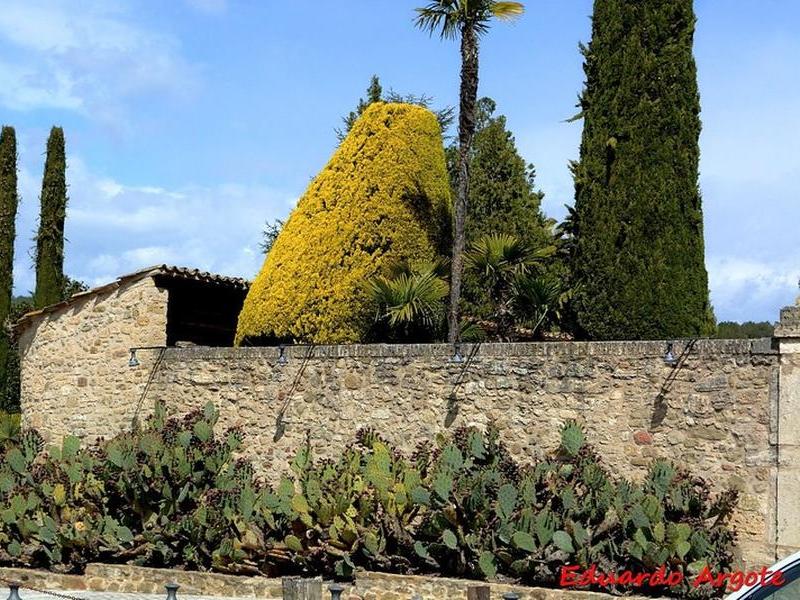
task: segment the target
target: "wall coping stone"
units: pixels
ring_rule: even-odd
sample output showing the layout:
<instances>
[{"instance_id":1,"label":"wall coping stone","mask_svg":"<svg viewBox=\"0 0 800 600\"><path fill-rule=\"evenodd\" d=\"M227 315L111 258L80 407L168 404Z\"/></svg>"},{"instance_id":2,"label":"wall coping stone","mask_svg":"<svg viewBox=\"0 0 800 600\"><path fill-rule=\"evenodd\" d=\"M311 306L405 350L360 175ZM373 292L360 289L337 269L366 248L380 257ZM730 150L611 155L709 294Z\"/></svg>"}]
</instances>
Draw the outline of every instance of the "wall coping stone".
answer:
<instances>
[{"instance_id":1,"label":"wall coping stone","mask_svg":"<svg viewBox=\"0 0 800 600\"><path fill-rule=\"evenodd\" d=\"M47 591L80 591L154 594L163 593L165 583L171 582L180 585L179 595L218 596L233 598L257 598L261 600L282 600L282 579L262 576L241 576L207 572L152 568L124 565L92 563L86 566L84 575L61 574L43 570L0 567L0 578ZM407 596L425 589L444 587L451 593L466 593L468 586L489 585L493 599L508 591L518 592L522 600L609 600L620 597L598 592L558 588L529 587L508 583L488 582L423 575L402 575L358 570L355 575L355 583L345 584L346 592L350 598L366 597L377 600L396 597L400 589ZM625 600L646 600L642 596L625 596ZM330 582L323 582L325 592ZM423 597L433 600L429 594ZM647 600L658 600L651 597Z\"/></svg>"},{"instance_id":2,"label":"wall coping stone","mask_svg":"<svg viewBox=\"0 0 800 600\"><path fill-rule=\"evenodd\" d=\"M425 588L436 587L446 587L451 593L457 590L462 593L465 600L468 586L489 585L491 598L500 598L501 594L512 591L518 593L521 600L600 600L624 598L626 600L645 600L646 597L637 595L615 596L601 592L561 588L530 587L511 583L489 582L424 575L405 575L357 570L355 576L355 587L353 591L358 594L366 592L372 597L381 598L380 594L381 590L392 591L402 590L409 597L414 593L422 593L423 598L432 598L419 591ZM446 600L463 600L460 596L451 597ZM660 600L655 597L650 597L649 600Z\"/></svg>"},{"instance_id":3,"label":"wall coping stone","mask_svg":"<svg viewBox=\"0 0 800 600\"><path fill-rule=\"evenodd\" d=\"M580 357L604 355L627 356L642 358L659 358L664 356L668 340L652 341L552 342L480 343L473 360L482 358L542 356L569 356ZM352 344L354 345L285 346L284 355L290 359L302 359L310 354L310 359L365 358L450 358L453 354L453 346L449 344ZM181 347L165 349L164 361L277 359L279 347ZM733 340L699 339L694 345L690 355L699 356L778 354L772 344L772 338ZM467 358L476 344L460 344L461 355ZM676 340L674 350L678 355L688 342L684 340Z\"/></svg>"},{"instance_id":4,"label":"wall coping stone","mask_svg":"<svg viewBox=\"0 0 800 600\"><path fill-rule=\"evenodd\" d=\"M774 334L776 338L795 338L800 337L800 305L795 306L786 307L781 310L781 317Z\"/></svg>"}]
</instances>

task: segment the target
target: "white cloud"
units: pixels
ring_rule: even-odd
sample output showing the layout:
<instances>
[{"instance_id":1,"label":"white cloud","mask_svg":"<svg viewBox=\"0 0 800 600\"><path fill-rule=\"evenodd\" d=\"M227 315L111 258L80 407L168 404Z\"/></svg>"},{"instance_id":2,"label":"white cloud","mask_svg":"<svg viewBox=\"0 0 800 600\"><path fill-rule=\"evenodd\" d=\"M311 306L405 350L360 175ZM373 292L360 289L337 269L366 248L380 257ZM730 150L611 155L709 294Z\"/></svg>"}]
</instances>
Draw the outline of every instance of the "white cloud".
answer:
<instances>
[{"instance_id":1,"label":"white cloud","mask_svg":"<svg viewBox=\"0 0 800 600\"><path fill-rule=\"evenodd\" d=\"M149 246L145 247L135 248L122 252L121 257L123 263L128 263L145 266L162 263L172 263L176 257L172 248L165 246Z\"/></svg>"},{"instance_id":2,"label":"white cloud","mask_svg":"<svg viewBox=\"0 0 800 600\"><path fill-rule=\"evenodd\" d=\"M160 263L175 264L233 276L254 277L263 261L259 245L264 224L269 219L285 217L297 199L291 194L263 186L228 183L212 186L187 185L176 189L144 184L126 184L109 177L95 174L79 156L72 156L67 173L70 196L66 228L65 272L94 286L105 283L122 274ZM20 209L15 266L15 290L18 295L34 288L34 275L30 250L36 225L39 180L31 174L39 171L40 165L23 161L20 170L20 189L23 199ZM23 147L22 157L29 156Z\"/></svg>"},{"instance_id":3,"label":"white cloud","mask_svg":"<svg viewBox=\"0 0 800 600\"><path fill-rule=\"evenodd\" d=\"M93 285L99 285L113 278L113 274L120 274L120 262L117 256L109 254L101 254L88 261L86 268L94 273L109 274L96 276L91 283Z\"/></svg>"},{"instance_id":4,"label":"white cloud","mask_svg":"<svg viewBox=\"0 0 800 600\"><path fill-rule=\"evenodd\" d=\"M102 179L97 181L97 189L110 198L116 197L125 189L122 185L115 181L110 179Z\"/></svg>"},{"instance_id":5,"label":"white cloud","mask_svg":"<svg viewBox=\"0 0 800 600\"><path fill-rule=\"evenodd\" d=\"M792 257L777 256L771 260L757 260L747 257L728 256L712 257L708 262L710 284L715 310L720 320L764 320L772 322L777 321L779 308L793 303L799 292L798 285L800 278L800 253Z\"/></svg>"},{"instance_id":6,"label":"white cloud","mask_svg":"<svg viewBox=\"0 0 800 600\"><path fill-rule=\"evenodd\" d=\"M126 101L139 94L154 92L180 97L196 87L195 69L181 57L179 45L174 37L149 30L137 24L125 3L88 0L78 3L65 0L4 0L0 16L0 42L7 47L6 58L10 53L15 59L0 61L0 104L15 110L27 110L43 108L62 108L106 120L118 117Z\"/></svg>"},{"instance_id":7,"label":"white cloud","mask_svg":"<svg viewBox=\"0 0 800 600\"><path fill-rule=\"evenodd\" d=\"M75 94L73 82L66 73L55 71L50 72L40 70L30 66L23 67L0 60L0 104L14 110L28 110L40 108L49 108L81 111L84 105L83 100Z\"/></svg>"}]
</instances>

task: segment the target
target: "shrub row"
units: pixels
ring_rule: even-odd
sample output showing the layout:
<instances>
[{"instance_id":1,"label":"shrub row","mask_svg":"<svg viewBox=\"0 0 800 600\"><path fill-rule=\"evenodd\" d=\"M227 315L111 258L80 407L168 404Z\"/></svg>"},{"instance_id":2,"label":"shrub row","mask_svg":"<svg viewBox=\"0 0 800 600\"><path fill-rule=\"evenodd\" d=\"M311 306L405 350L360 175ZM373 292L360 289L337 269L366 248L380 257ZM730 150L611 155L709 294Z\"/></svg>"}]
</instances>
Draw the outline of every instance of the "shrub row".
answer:
<instances>
[{"instance_id":1,"label":"shrub row","mask_svg":"<svg viewBox=\"0 0 800 600\"><path fill-rule=\"evenodd\" d=\"M707 566L717 573L731 568L734 536L727 523L737 500L734 491L712 495L708 483L658 460L639 484L611 475L586 441L582 429L572 421L562 427L560 447L530 464L520 464L507 452L496 429L461 429L418 448L412 456L404 456L372 430L362 430L336 460L315 460L308 443L297 452L289 474L273 487L256 477L250 461L236 457L244 439L240 429L215 432L218 415L212 404L181 418L167 418L161 409L141 429L83 448L76 437L65 437L60 447L43 450L41 437L34 430L8 435L0 450L0 564L78 573L90 561L274 576L303 573L349 578L356 566L381 571L510 580L528 584L556 585L562 564L596 565L605 572L652 570L662 565L689 576ZM648 590L656 594L712 593L686 587Z\"/></svg>"}]
</instances>

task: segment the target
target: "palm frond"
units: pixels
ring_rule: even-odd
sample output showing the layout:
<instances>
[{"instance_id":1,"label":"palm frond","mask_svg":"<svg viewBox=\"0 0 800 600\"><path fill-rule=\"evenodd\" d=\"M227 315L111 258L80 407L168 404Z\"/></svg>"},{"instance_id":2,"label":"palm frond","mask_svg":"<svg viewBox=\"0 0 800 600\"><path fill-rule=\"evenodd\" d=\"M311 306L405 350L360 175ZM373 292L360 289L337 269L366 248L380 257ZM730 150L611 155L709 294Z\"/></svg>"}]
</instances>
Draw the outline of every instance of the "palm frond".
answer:
<instances>
[{"instance_id":1,"label":"palm frond","mask_svg":"<svg viewBox=\"0 0 800 600\"><path fill-rule=\"evenodd\" d=\"M521 2L492 2L492 16L500 21L512 21L522 16L525 12L525 5Z\"/></svg>"},{"instance_id":2,"label":"palm frond","mask_svg":"<svg viewBox=\"0 0 800 600\"><path fill-rule=\"evenodd\" d=\"M569 292L565 291L560 281L550 277L538 277L525 274L516 278L512 287L512 302L513 310L519 323L531 329L536 332L549 316L559 314L563 305L569 300Z\"/></svg>"},{"instance_id":3,"label":"palm frond","mask_svg":"<svg viewBox=\"0 0 800 600\"><path fill-rule=\"evenodd\" d=\"M413 264L413 271L416 273L424 273L429 272L440 278L444 279L450 274L450 260L445 257L437 257L431 260L418 262Z\"/></svg>"},{"instance_id":4,"label":"palm frond","mask_svg":"<svg viewBox=\"0 0 800 600\"><path fill-rule=\"evenodd\" d=\"M4 444L13 442L17 440L21 431L20 426L20 414L13 414L0 411L0 451L2 451Z\"/></svg>"},{"instance_id":5,"label":"palm frond","mask_svg":"<svg viewBox=\"0 0 800 600\"><path fill-rule=\"evenodd\" d=\"M488 31L490 21L494 19L505 21L510 21L516 19L524 13L524 5L520 2L488 0L433 0L425 7L416 9L417 15L415 22L416 26L432 35L438 32L441 37L447 39L452 39L458 36L461 26L465 24L472 27L480 35Z\"/></svg>"},{"instance_id":6,"label":"palm frond","mask_svg":"<svg viewBox=\"0 0 800 600\"><path fill-rule=\"evenodd\" d=\"M461 341L469 343L476 343L485 341L487 337L486 330L478 323L472 320L462 320L460 324L459 331L460 331L459 338Z\"/></svg>"},{"instance_id":7,"label":"palm frond","mask_svg":"<svg viewBox=\"0 0 800 600\"><path fill-rule=\"evenodd\" d=\"M493 17L499 20L508 21L518 18L525 12L524 4L520 2L508 1L497 1L492 3L491 10L490 8Z\"/></svg>"},{"instance_id":8,"label":"palm frond","mask_svg":"<svg viewBox=\"0 0 800 600\"><path fill-rule=\"evenodd\" d=\"M519 2L503 2L492 0L484 0L470 1L464 0L464 13L463 17L474 29L479 35L483 35L487 33L490 27L490 22L494 19L507 22L514 20L519 17L524 13L524 5Z\"/></svg>"},{"instance_id":9,"label":"palm frond","mask_svg":"<svg viewBox=\"0 0 800 600\"><path fill-rule=\"evenodd\" d=\"M519 271L525 271L532 255L524 244L515 236L507 234L492 234L481 237L474 243L465 257L467 265L477 273L490 277L501 277L505 273Z\"/></svg>"},{"instance_id":10,"label":"palm frond","mask_svg":"<svg viewBox=\"0 0 800 600\"><path fill-rule=\"evenodd\" d=\"M535 262L553 256L556 252L558 248L554 245L548 245L529 252L528 257L528 262Z\"/></svg>"},{"instance_id":11,"label":"palm frond","mask_svg":"<svg viewBox=\"0 0 800 600\"><path fill-rule=\"evenodd\" d=\"M416 26L432 35L438 32L442 38L451 39L455 38L459 32L461 0L434 0L425 7L416 9L417 15L415 22Z\"/></svg>"},{"instance_id":12,"label":"palm frond","mask_svg":"<svg viewBox=\"0 0 800 600\"><path fill-rule=\"evenodd\" d=\"M418 323L428 326L433 325L443 308L443 302L449 292L449 285L432 271L426 271L421 273L402 273L395 277L376 277L369 282L373 299L379 307L378 320L387 320L391 326L406 325Z\"/></svg>"},{"instance_id":13,"label":"palm frond","mask_svg":"<svg viewBox=\"0 0 800 600\"><path fill-rule=\"evenodd\" d=\"M422 274L428 272L432 273L441 278L446 278L449 273L449 267L450 263L449 259L442 257L437 257L431 260L415 261L410 262L405 260L393 263L389 265L387 270L389 279L396 278L404 274L410 277L416 274Z\"/></svg>"}]
</instances>

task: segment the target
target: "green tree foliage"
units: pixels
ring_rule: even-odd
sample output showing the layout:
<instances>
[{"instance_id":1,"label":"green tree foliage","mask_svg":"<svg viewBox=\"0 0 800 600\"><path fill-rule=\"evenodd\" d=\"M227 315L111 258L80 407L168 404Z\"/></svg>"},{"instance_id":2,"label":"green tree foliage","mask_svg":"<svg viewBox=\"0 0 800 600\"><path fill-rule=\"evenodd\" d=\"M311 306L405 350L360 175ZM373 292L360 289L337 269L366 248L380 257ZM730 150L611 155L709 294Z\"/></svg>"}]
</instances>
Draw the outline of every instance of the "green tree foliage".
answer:
<instances>
[{"instance_id":1,"label":"green tree foliage","mask_svg":"<svg viewBox=\"0 0 800 600\"><path fill-rule=\"evenodd\" d=\"M10 364L12 344L8 327L12 309L13 271L14 248L16 232L16 217L18 204L17 183L17 155L15 131L12 127L4 126L0 135L0 395L0 411L8 408L3 399L8 385L9 371L14 369Z\"/></svg>"},{"instance_id":2,"label":"green tree foliage","mask_svg":"<svg viewBox=\"0 0 800 600\"><path fill-rule=\"evenodd\" d=\"M466 255L466 272L468 280L481 281L486 293L487 300L476 313L469 315L472 321L481 326L488 337L501 341L540 337L542 333L555 324L569 296L561 282L546 272L546 261L555 251L555 246L546 246L533 250L514 236L502 234L485 235L476 241L469 249Z\"/></svg>"},{"instance_id":3,"label":"green tree foliage","mask_svg":"<svg viewBox=\"0 0 800 600\"><path fill-rule=\"evenodd\" d=\"M263 254L267 255L272 248L285 223L282 219L276 219L267 222L262 233L262 240L259 244Z\"/></svg>"},{"instance_id":4,"label":"green tree foliage","mask_svg":"<svg viewBox=\"0 0 800 600\"><path fill-rule=\"evenodd\" d=\"M544 194L535 187L535 169L532 164L528 164L518 152L513 134L507 128L506 116L495 115L496 104L491 98L481 98L477 104L476 130L470 154L469 177L469 196L466 229L468 246L488 235L512 235L529 248L535 249L552 243L551 222L545 218L541 211L541 204ZM458 147L452 144L447 151L449 171L453 182L458 179Z\"/></svg>"},{"instance_id":5,"label":"green tree foliage","mask_svg":"<svg viewBox=\"0 0 800 600\"><path fill-rule=\"evenodd\" d=\"M767 322L755 322L749 321L742 323L727 321L723 321L718 324L714 337L718 339L750 339L772 337L774 333L774 324Z\"/></svg>"},{"instance_id":6,"label":"green tree foliage","mask_svg":"<svg viewBox=\"0 0 800 600\"><path fill-rule=\"evenodd\" d=\"M336 134L339 142L343 141L357 120L371 104L378 102L395 103L401 103L417 105L432 111L437 116L443 136L446 134L454 119L454 110L451 106L440 109L432 108L433 98L426 95L403 94L390 90L385 92L377 75L373 75L366 93L366 98L359 99L356 109L341 119L344 125L342 129L336 129Z\"/></svg>"},{"instance_id":7,"label":"green tree foliage","mask_svg":"<svg viewBox=\"0 0 800 600\"><path fill-rule=\"evenodd\" d=\"M355 342L364 340L372 326L373 307L367 283L372 277L387 273L391 265L411 260L434 260L448 246L451 202L440 128L433 113L416 105L375 103L368 107L322 172L315 178L280 232L247 296L239 320L236 343L254 343L264 337L288 338L319 343Z\"/></svg>"},{"instance_id":8,"label":"green tree foliage","mask_svg":"<svg viewBox=\"0 0 800 600\"><path fill-rule=\"evenodd\" d=\"M559 325L572 293L560 279L548 272L547 261L557 249L553 245L532 250L512 235L495 234L482 237L470 246L466 255L465 280L481 281L485 294L485 301L478 309L469 305L461 324L461 334L475 341L486 339L505 341L539 338ZM444 329L444 303L448 285L444 261L403 265L392 270L388 276L377 277L370 281L374 301L378 308L374 338L380 340L422 342L436 340Z\"/></svg>"},{"instance_id":9,"label":"green tree foliage","mask_svg":"<svg viewBox=\"0 0 800 600\"><path fill-rule=\"evenodd\" d=\"M400 341L416 343L437 340L442 332L444 312L444 303L449 289L445 277L446 262L442 260L429 262L397 265L392 267L388 275L375 277L369 283L373 300L377 308L375 332L370 336L380 341Z\"/></svg>"},{"instance_id":10,"label":"green tree foliage","mask_svg":"<svg viewBox=\"0 0 800 600\"><path fill-rule=\"evenodd\" d=\"M575 211L576 249L573 267L581 283L577 303L579 321L588 336L595 339L640 339L704 335L711 331L707 275L704 263L703 217L698 182L700 108L695 65L692 50L695 21L692 0L595 0L591 43L582 48L586 81L580 102L584 125L579 161L573 165L576 194Z\"/></svg>"},{"instance_id":11,"label":"green tree foliage","mask_svg":"<svg viewBox=\"0 0 800 600\"><path fill-rule=\"evenodd\" d=\"M344 127L335 131L340 142L344 140L359 117L363 114L367 107L374 103L383 101L383 89L378 76L373 74L368 88L366 98L360 98L355 110L351 111L348 115L342 118Z\"/></svg>"},{"instance_id":12,"label":"green tree foliage","mask_svg":"<svg viewBox=\"0 0 800 600\"><path fill-rule=\"evenodd\" d=\"M9 351L6 363L6 376L4 384L0 391L0 412L15 413L20 413L20 362L17 344L11 333L11 326L24 315L34 309L32 296L14 297L12 300L10 313L7 319L7 332L9 336Z\"/></svg>"},{"instance_id":13,"label":"green tree foliage","mask_svg":"<svg viewBox=\"0 0 800 600\"><path fill-rule=\"evenodd\" d=\"M89 289L88 285L84 282L80 280L74 279L67 275L64 275L61 296L61 300L65 300L76 294L86 291Z\"/></svg>"},{"instance_id":14,"label":"green tree foliage","mask_svg":"<svg viewBox=\"0 0 800 600\"><path fill-rule=\"evenodd\" d=\"M11 326L24 314L34 309L66 299L73 294L87 289L86 284L63 275L63 236L66 199L64 144L63 131L59 128L53 128L49 138L41 201L42 207L39 233L37 237L37 291L33 297L12 298L13 282L13 260L16 229L15 224L18 203L17 184L17 158L15 133L12 127L3 127L0 137L0 411L14 413L19 412L20 390L20 367L16 344L11 333Z\"/></svg>"},{"instance_id":15,"label":"green tree foliage","mask_svg":"<svg viewBox=\"0 0 800 600\"><path fill-rule=\"evenodd\" d=\"M65 146L63 130L59 127L53 127L49 136L40 201L41 206L36 255L36 289L34 295L35 307L40 308L61 301L64 286L63 264L64 260L64 227L66 215L67 197Z\"/></svg>"},{"instance_id":16,"label":"green tree foliage","mask_svg":"<svg viewBox=\"0 0 800 600\"><path fill-rule=\"evenodd\" d=\"M553 244L553 223L542 215L540 207L544 194L535 188L535 168L524 160L517 150L513 134L507 128L505 115L495 115L496 105L491 98L481 98L477 105L476 131L472 146L469 171L469 200L467 210L466 234L468 248L488 236L512 236L530 252ZM492 301L480 275L468 268L464 274L464 312L473 315L486 315L493 310ZM447 149L448 167L452 182L457 182L459 148L454 144Z\"/></svg>"}]
</instances>

